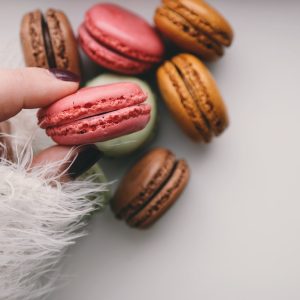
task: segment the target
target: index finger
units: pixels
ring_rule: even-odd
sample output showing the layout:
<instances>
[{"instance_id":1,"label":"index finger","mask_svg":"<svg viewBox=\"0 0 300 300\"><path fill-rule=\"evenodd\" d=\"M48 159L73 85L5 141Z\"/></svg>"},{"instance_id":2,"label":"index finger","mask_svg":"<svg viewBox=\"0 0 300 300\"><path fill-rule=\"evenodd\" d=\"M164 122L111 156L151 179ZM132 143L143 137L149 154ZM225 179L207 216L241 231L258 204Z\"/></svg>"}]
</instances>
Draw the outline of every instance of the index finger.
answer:
<instances>
[{"instance_id":1,"label":"index finger","mask_svg":"<svg viewBox=\"0 0 300 300\"><path fill-rule=\"evenodd\" d=\"M6 120L15 115L24 108L37 108L46 106L58 100L63 97L75 92L79 86L79 77L71 72L58 70L52 70L52 72L48 70L40 68L22 68L24 69L4 70L0 70L0 122Z\"/></svg>"}]
</instances>

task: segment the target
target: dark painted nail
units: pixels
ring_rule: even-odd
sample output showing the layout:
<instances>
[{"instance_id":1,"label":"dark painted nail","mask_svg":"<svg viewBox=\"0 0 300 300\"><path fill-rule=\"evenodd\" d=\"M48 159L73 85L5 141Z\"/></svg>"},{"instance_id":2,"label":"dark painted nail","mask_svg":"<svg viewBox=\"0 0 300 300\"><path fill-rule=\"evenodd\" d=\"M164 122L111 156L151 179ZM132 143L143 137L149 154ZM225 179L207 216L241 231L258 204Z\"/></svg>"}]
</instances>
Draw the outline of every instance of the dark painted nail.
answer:
<instances>
[{"instance_id":1,"label":"dark painted nail","mask_svg":"<svg viewBox=\"0 0 300 300\"><path fill-rule=\"evenodd\" d=\"M69 176L73 179L81 175L91 167L101 158L102 154L97 148L95 145L86 145L88 146L84 146L80 149L78 154L75 160L70 167L68 171Z\"/></svg>"},{"instance_id":2,"label":"dark painted nail","mask_svg":"<svg viewBox=\"0 0 300 300\"><path fill-rule=\"evenodd\" d=\"M76 74L66 70L64 70L52 68L53 69L49 69L49 70L57 79L65 81L76 82L80 82L80 77Z\"/></svg>"}]
</instances>

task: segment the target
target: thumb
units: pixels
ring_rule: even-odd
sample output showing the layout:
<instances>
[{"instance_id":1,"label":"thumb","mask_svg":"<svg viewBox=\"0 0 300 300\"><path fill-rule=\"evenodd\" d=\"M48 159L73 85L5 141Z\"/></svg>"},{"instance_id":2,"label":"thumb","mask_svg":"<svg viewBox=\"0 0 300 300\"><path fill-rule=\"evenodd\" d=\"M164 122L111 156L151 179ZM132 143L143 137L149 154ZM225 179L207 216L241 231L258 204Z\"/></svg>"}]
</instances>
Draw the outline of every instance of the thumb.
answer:
<instances>
[{"instance_id":1,"label":"thumb","mask_svg":"<svg viewBox=\"0 0 300 300\"><path fill-rule=\"evenodd\" d=\"M4 70L0 70L0 122L8 119L16 114L24 108L37 108L46 106L58 100L63 97L75 92L79 86L79 77L71 72L56 69L50 70L39 68L21 68L23 69Z\"/></svg>"}]
</instances>

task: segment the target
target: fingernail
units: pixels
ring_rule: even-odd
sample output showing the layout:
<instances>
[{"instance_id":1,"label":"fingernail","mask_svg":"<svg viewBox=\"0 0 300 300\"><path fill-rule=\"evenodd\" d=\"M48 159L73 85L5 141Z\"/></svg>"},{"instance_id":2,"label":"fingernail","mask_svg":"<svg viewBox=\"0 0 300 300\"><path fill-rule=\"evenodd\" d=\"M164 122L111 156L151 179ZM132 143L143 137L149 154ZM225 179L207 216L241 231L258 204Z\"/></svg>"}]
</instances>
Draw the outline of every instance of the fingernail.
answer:
<instances>
[{"instance_id":1,"label":"fingernail","mask_svg":"<svg viewBox=\"0 0 300 300\"><path fill-rule=\"evenodd\" d=\"M81 175L91 167L100 159L102 155L100 151L98 150L96 146L92 145L88 145L79 150L79 152L75 160L70 167L68 171L68 175L73 179Z\"/></svg>"},{"instance_id":2,"label":"fingernail","mask_svg":"<svg viewBox=\"0 0 300 300\"><path fill-rule=\"evenodd\" d=\"M80 82L80 77L76 74L66 70L64 70L52 68L48 70L58 79L63 81L76 82Z\"/></svg>"}]
</instances>

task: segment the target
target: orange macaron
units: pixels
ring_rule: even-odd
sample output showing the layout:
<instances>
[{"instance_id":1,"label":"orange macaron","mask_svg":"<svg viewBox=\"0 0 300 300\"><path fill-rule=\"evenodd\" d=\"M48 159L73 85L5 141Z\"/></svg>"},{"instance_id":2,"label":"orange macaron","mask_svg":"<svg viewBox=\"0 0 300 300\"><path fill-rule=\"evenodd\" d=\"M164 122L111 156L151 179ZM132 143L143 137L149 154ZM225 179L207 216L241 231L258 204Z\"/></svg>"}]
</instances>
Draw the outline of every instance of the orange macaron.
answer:
<instances>
[{"instance_id":1,"label":"orange macaron","mask_svg":"<svg viewBox=\"0 0 300 300\"><path fill-rule=\"evenodd\" d=\"M167 106L176 120L182 128L193 140L207 143L211 141L212 137L220 135L227 127L229 123L227 111L226 107L217 86L216 82L207 68L199 59L192 55L188 54L180 54L167 61L158 69L157 76L158 83L161 94Z\"/></svg>"}]
</instances>

